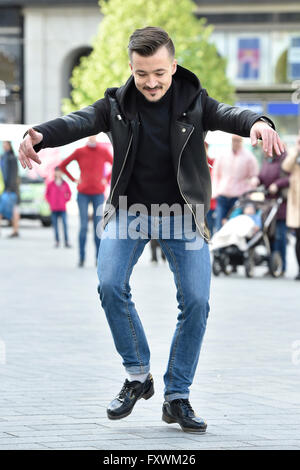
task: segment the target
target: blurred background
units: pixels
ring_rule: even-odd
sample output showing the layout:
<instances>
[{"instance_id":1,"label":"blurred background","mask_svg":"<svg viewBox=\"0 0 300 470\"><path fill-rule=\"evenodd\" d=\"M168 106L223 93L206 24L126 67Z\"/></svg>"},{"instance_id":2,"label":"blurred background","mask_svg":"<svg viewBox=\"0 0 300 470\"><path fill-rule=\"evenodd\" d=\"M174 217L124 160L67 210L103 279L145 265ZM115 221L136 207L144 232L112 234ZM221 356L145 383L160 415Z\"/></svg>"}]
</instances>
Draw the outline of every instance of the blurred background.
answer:
<instances>
[{"instance_id":1,"label":"blurred background","mask_svg":"<svg viewBox=\"0 0 300 470\"><path fill-rule=\"evenodd\" d=\"M102 97L103 80L99 78L98 89L92 91L97 74L113 85L120 85L129 68L108 77L104 64L109 54L104 49L105 42L100 37L105 20L111 13L108 8L105 16L104 5L112 5L113 1L100 3L96 0L52 0L50 6L47 0L0 0L0 155L3 151L1 141L10 140L16 154L21 139L28 127L57 117L73 107L63 107L63 103L69 101L77 109ZM192 16L207 27L208 33L200 33L198 50L194 40L192 53L201 65L198 75L202 84L214 97L224 81L228 86L222 100L268 115L274 122L281 137L288 146L294 145L300 124L300 0L291 0L284 2L277 0L230 1L216 0L174 1L174 15L180 20L183 16L183 8L192 8ZM19 164L21 203L20 208L21 214L30 216L31 212L37 213L44 226L49 223L50 211L43 197L44 188L40 183L53 177L53 168L76 148L85 144L78 141L68 146L42 151L42 165L34 168L34 172L24 172ZM134 29L142 10L148 17L152 2L139 1L123 3L129 17L133 18L132 25L125 17L122 27L125 35ZM213 159L231 147L231 136L221 133L214 133L213 137L208 133L209 155ZM78 77L81 73L85 78L84 59L91 57L94 49L94 72L83 89ZM220 63L208 62L209 51L201 59L201 52L206 48L206 42L214 47ZM121 30L117 15L112 40L126 52L126 44L116 35ZM68 210L76 212L76 185L70 181L73 196ZM260 164L262 160L262 152L258 148L253 150ZM77 178L78 166L72 162L71 170ZM34 200L40 201L34 207L24 207ZM107 137L101 134L97 140L108 142ZM187 34L191 34L191 24L185 24ZM170 28L176 42L176 28ZM171 5L170 0L164 0L163 5ZM168 20L162 20L162 25L168 26ZM245 139L245 146L250 148L249 140ZM219 77L219 83L214 84L215 77ZM183 65L190 63L183 57ZM182 51L179 39L179 57ZM157 20L153 13L153 21Z\"/></svg>"},{"instance_id":2,"label":"blurred background","mask_svg":"<svg viewBox=\"0 0 300 470\"><path fill-rule=\"evenodd\" d=\"M0 123L37 123L54 118L61 114L61 100L70 96L72 87L69 81L74 67L78 65L81 57L90 54L92 47L92 42L102 18L97 0L52 0L50 7L47 0L0 0ZM279 0L233 0L229 1L217 0L196 0L196 16L207 18L207 24L213 25L214 29L209 39L216 45L218 53L227 60L226 74L234 86L235 102L259 112L267 113L274 121L283 135L295 134L300 126L299 103L293 102L291 96L300 86L300 4L298 0L283 2Z\"/></svg>"}]
</instances>

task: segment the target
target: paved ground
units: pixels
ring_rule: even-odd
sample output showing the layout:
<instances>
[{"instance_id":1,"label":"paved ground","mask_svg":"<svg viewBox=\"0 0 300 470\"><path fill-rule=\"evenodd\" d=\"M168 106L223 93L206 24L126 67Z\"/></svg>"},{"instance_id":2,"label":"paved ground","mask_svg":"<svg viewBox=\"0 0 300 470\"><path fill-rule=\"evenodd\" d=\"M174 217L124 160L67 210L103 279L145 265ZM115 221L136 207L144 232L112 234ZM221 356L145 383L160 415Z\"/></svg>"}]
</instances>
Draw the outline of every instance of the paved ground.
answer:
<instances>
[{"instance_id":1,"label":"paved ground","mask_svg":"<svg viewBox=\"0 0 300 470\"><path fill-rule=\"evenodd\" d=\"M90 233L89 258L86 268L77 269L77 249L53 249L52 229L42 229L37 222L22 222L21 239L8 241L9 228L3 228L0 244L0 449L179 449L300 449L300 307L299 284L292 279L296 272L291 243L289 247L289 270L285 279L275 280L261 277L263 270L258 271L256 279L246 280L241 272L228 278L222 277L212 279L211 315L196 376L191 392L192 406L208 421L208 433L203 436L182 433L178 425L167 425L160 420L163 388L162 378L167 361L169 346L176 321L175 291L171 275L166 265L152 266L149 262L148 246L135 270L132 283L134 296L147 333L152 352L152 370L155 380L156 393L150 401L139 401L131 416L121 421L111 422L106 417L106 405L122 386L124 374L96 293L97 279L93 259L93 247ZM76 247L76 220L72 219L72 241Z\"/></svg>"}]
</instances>

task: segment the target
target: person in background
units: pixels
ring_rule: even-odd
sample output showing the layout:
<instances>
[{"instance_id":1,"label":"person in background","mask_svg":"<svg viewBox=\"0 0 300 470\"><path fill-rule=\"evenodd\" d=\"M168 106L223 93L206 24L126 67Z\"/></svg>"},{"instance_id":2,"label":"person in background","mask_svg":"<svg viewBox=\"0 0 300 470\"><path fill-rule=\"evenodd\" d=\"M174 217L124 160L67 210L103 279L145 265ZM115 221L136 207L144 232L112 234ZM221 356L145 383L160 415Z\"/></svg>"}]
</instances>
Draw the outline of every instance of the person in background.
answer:
<instances>
[{"instance_id":1,"label":"person in background","mask_svg":"<svg viewBox=\"0 0 300 470\"><path fill-rule=\"evenodd\" d=\"M209 231L211 235L212 236L214 232L215 218L216 200L215 198L211 198L210 207L206 217L207 219L207 223ZM204 144L206 152L207 158L207 160L209 167L211 178L213 178L213 165L215 160L211 158L208 154L208 144L205 140Z\"/></svg>"},{"instance_id":2,"label":"person in background","mask_svg":"<svg viewBox=\"0 0 300 470\"><path fill-rule=\"evenodd\" d=\"M55 247L59 247L60 239L59 241L58 220L61 217L63 225L65 246L66 248L70 248L68 236L67 220L66 211L66 203L70 200L71 196L71 191L68 183L64 181L62 177L62 173L59 167L56 167L54 173L54 180L48 183L45 196L50 206L52 214L51 215L55 236Z\"/></svg>"},{"instance_id":3,"label":"person in background","mask_svg":"<svg viewBox=\"0 0 300 470\"><path fill-rule=\"evenodd\" d=\"M13 230L9 238L19 237L19 213L17 205L20 199L19 194L18 162L13 150L11 143L8 141L4 141L3 144L4 152L1 158L1 170L4 183L4 191L1 196L0 203L0 224L3 216L10 221L11 221Z\"/></svg>"},{"instance_id":4,"label":"person in background","mask_svg":"<svg viewBox=\"0 0 300 470\"><path fill-rule=\"evenodd\" d=\"M83 267L85 260L85 249L88 226L88 209L89 203L93 203L94 238L96 250L96 264L99 249L100 239L97 235L97 227L102 217L97 210L103 205L105 188L108 183L109 177L105 176L105 170L104 165L106 161L112 165L113 159L107 145L97 142L96 136L90 136L85 146L76 150L59 165L61 169L72 181L77 183L77 187L78 193L77 197L80 219L79 242L79 267ZM80 176L77 181L69 172L66 167L71 161L77 161L80 168Z\"/></svg>"},{"instance_id":5,"label":"person in background","mask_svg":"<svg viewBox=\"0 0 300 470\"><path fill-rule=\"evenodd\" d=\"M214 163L213 180L213 197L216 197L217 202L216 209L215 230L218 230L222 227L223 221L239 197L244 193L252 189L250 181L252 177L257 175L259 171L258 163L253 153L243 147L243 138L237 135L232 135L232 150L227 154L222 155L216 159Z\"/></svg>"},{"instance_id":6,"label":"person in background","mask_svg":"<svg viewBox=\"0 0 300 470\"><path fill-rule=\"evenodd\" d=\"M298 273L295 280L300 280L300 129L299 132L296 144L296 148L290 152L282 163L282 169L286 172L290 173L290 184L287 199L287 215L286 222L288 227L294 229L296 237L296 243L295 248L296 252L296 256L298 264Z\"/></svg>"},{"instance_id":7,"label":"person in background","mask_svg":"<svg viewBox=\"0 0 300 470\"><path fill-rule=\"evenodd\" d=\"M279 197L283 197L283 189L289 187L289 176L282 171L281 166L286 156L286 152L280 155L274 155L271 157L265 153L263 162L258 176L252 178L251 182L253 186L263 185L268 192L267 199L275 199ZM281 256L283 264L283 275L286 270L286 247L287 241L286 234L287 230L286 223L286 199L284 197L277 214L276 221L275 236L273 241L271 244L271 252L278 251Z\"/></svg>"},{"instance_id":8,"label":"person in background","mask_svg":"<svg viewBox=\"0 0 300 470\"><path fill-rule=\"evenodd\" d=\"M154 263L158 263L157 251L159 251L162 259L164 261L166 261L166 257L159 244L157 240L156 239L152 239L150 240L151 258L151 262Z\"/></svg>"}]
</instances>

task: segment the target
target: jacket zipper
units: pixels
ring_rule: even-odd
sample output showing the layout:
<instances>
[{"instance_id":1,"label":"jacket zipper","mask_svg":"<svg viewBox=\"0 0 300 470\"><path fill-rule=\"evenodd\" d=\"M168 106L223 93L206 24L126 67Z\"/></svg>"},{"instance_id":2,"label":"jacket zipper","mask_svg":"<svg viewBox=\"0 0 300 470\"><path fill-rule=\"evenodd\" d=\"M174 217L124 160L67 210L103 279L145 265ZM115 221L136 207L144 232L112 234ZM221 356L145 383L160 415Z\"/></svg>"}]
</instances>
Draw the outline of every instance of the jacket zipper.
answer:
<instances>
[{"instance_id":1,"label":"jacket zipper","mask_svg":"<svg viewBox=\"0 0 300 470\"><path fill-rule=\"evenodd\" d=\"M111 193L110 200L109 204L111 204L113 197L115 189L118 183L123 170L128 156L131 145L133 138L133 132L130 138L130 139L122 166L116 182L113 188ZM106 213L107 214L109 211Z\"/></svg>"},{"instance_id":2,"label":"jacket zipper","mask_svg":"<svg viewBox=\"0 0 300 470\"><path fill-rule=\"evenodd\" d=\"M184 195L181 189L179 181L179 174L181 159L182 154L194 130L194 127L192 127L192 129L185 142L181 150L179 157L178 167L177 174L177 181L178 185L181 195L185 201L189 208L194 218L196 226L197 226L201 235L206 241L210 241L208 239L202 231L197 222L196 216L195 215L191 206Z\"/></svg>"}]
</instances>

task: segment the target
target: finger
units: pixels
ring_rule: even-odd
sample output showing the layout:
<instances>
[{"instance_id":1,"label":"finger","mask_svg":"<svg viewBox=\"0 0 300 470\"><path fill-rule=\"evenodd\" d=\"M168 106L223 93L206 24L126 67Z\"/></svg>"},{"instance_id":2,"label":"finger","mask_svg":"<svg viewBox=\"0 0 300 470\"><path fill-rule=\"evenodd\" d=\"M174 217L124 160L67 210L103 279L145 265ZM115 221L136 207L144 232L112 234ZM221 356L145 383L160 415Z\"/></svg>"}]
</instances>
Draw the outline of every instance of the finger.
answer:
<instances>
[{"instance_id":1,"label":"finger","mask_svg":"<svg viewBox=\"0 0 300 470\"><path fill-rule=\"evenodd\" d=\"M28 139L26 143L25 141L25 150L24 152L26 156L30 158L36 162L40 164L41 162L37 153L35 152L31 143Z\"/></svg>"},{"instance_id":2,"label":"finger","mask_svg":"<svg viewBox=\"0 0 300 470\"><path fill-rule=\"evenodd\" d=\"M33 128L32 128L31 127L28 131L28 133L32 140L33 139L35 142L38 138L37 130L36 132Z\"/></svg>"},{"instance_id":3,"label":"finger","mask_svg":"<svg viewBox=\"0 0 300 470\"><path fill-rule=\"evenodd\" d=\"M285 148L284 144L280 138L278 134L277 133L276 138L277 142L281 151L281 153L284 153L285 152Z\"/></svg>"},{"instance_id":4,"label":"finger","mask_svg":"<svg viewBox=\"0 0 300 470\"><path fill-rule=\"evenodd\" d=\"M24 152L24 161L26 165L29 169L32 169L32 165L30 160Z\"/></svg>"},{"instance_id":5,"label":"finger","mask_svg":"<svg viewBox=\"0 0 300 470\"><path fill-rule=\"evenodd\" d=\"M269 156L273 156L273 149L274 135L274 131L268 129L267 132L268 138L267 151Z\"/></svg>"},{"instance_id":6,"label":"finger","mask_svg":"<svg viewBox=\"0 0 300 470\"><path fill-rule=\"evenodd\" d=\"M24 155L21 149L21 146L19 149L19 160L21 164L24 169L26 168L26 165L24 161Z\"/></svg>"},{"instance_id":7,"label":"finger","mask_svg":"<svg viewBox=\"0 0 300 470\"><path fill-rule=\"evenodd\" d=\"M31 165L30 161L26 156L22 149L20 149L20 154L22 161L21 161L23 168L29 167L27 168L31 169Z\"/></svg>"},{"instance_id":8,"label":"finger","mask_svg":"<svg viewBox=\"0 0 300 470\"><path fill-rule=\"evenodd\" d=\"M279 157L282 153L279 146L276 138L275 138L273 143L273 147L275 151L275 152Z\"/></svg>"},{"instance_id":9,"label":"finger","mask_svg":"<svg viewBox=\"0 0 300 470\"><path fill-rule=\"evenodd\" d=\"M268 129L264 129L266 130L263 130L261 138L262 138L263 148L264 152L267 153L268 153L269 147L269 134Z\"/></svg>"},{"instance_id":10,"label":"finger","mask_svg":"<svg viewBox=\"0 0 300 470\"><path fill-rule=\"evenodd\" d=\"M28 168L31 169L32 169L32 163L30 158L26 152L22 150L23 156L23 160Z\"/></svg>"},{"instance_id":11,"label":"finger","mask_svg":"<svg viewBox=\"0 0 300 470\"><path fill-rule=\"evenodd\" d=\"M250 133L251 143L252 146L256 146L258 141L257 138L256 133L255 131L251 131Z\"/></svg>"},{"instance_id":12,"label":"finger","mask_svg":"<svg viewBox=\"0 0 300 470\"><path fill-rule=\"evenodd\" d=\"M273 156L273 145L274 133L268 129L266 133L268 137L267 144L267 152L268 156Z\"/></svg>"},{"instance_id":13,"label":"finger","mask_svg":"<svg viewBox=\"0 0 300 470\"><path fill-rule=\"evenodd\" d=\"M35 137L36 131L32 128L31 127L28 131L28 133L31 137Z\"/></svg>"}]
</instances>

